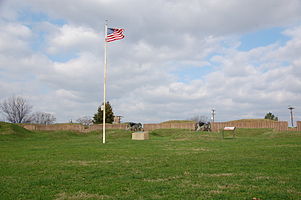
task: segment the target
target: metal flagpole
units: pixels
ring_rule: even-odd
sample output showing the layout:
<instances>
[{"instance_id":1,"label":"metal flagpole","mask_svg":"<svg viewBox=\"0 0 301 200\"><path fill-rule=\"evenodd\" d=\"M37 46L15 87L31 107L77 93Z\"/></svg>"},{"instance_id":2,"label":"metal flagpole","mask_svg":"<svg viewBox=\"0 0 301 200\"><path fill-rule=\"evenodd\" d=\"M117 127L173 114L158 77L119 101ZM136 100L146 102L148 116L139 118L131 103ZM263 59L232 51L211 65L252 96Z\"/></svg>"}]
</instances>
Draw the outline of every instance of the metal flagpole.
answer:
<instances>
[{"instance_id":1,"label":"metal flagpole","mask_svg":"<svg viewBox=\"0 0 301 200\"><path fill-rule=\"evenodd\" d=\"M107 19L105 23L105 27L104 34L105 34L104 41L104 88L103 103L104 101L103 108L103 144L105 144L106 140L106 122L105 124L106 120L106 81L107 65L107 43L106 39L107 35Z\"/></svg>"}]
</instances>

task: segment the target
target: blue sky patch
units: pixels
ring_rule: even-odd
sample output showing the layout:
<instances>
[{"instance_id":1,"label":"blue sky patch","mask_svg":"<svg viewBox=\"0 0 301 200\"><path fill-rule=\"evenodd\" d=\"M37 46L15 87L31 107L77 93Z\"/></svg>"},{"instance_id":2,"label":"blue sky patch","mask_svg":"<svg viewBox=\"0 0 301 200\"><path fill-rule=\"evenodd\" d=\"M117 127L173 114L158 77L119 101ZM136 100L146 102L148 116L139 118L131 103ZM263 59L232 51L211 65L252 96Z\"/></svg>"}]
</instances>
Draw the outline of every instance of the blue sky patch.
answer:
<instances>
[{"instance_id":1,"label":"blue sky patch","mask_svg":"<svg viewBox=\"0 0 301 200\"><path fill-rule=\"evenodd\" d=\"M67 22L67 21L63 19L56 19L50 18L47 14L40 12L32 12L31 13L30 8L26 8L28 9L22 9L19 13L19 19L17 20L24 22L24 23L28 22L32 23L33 22L41 22L46 21L52 24L53 24L57 25L62 26L68 23Z\"/></svg>"},{"instance_id":2,"label":"blue sky patch","mask_svg":"<svg viewBox=\"0 0 301 200\"><path fill-rule=\"evenodd\" d=\"M287 41L289 40L289 37L281 33L286 29L280 27L276 27L274 28L266 29L254 32L251 32L243 35L240 39L241 44L238 48L238 50L244 51L248 51L254 48L265 46L278 42L281 46L282 45Z\"/></svg>"},{"instance_id":3,"label":"blue sky patch","mask_svg":"<svg viewBox=\"0 0 301 200\"><path fill-rule=\"evenodd\" d=\"M69 62L67 61L80 57L77 54L73 53L68 53L63 54L49 55L46 56L49 58L49 59L55 62Z\"/></svg>"},{"instance_id":4,"label":"blue sky patch","mask_svg":"<svg viewBox=\"0 0 301 200\"><path fill-rule=\"evenodd\" d=\"M172 73L178 77L178 81L185 83L188 83L194 80L198 80L203 78L206 75L215 70L213 68L209 66L197 67L192 66L190 67L184 67L176 70L172 72Z\"/></svg>"}]
</instances>

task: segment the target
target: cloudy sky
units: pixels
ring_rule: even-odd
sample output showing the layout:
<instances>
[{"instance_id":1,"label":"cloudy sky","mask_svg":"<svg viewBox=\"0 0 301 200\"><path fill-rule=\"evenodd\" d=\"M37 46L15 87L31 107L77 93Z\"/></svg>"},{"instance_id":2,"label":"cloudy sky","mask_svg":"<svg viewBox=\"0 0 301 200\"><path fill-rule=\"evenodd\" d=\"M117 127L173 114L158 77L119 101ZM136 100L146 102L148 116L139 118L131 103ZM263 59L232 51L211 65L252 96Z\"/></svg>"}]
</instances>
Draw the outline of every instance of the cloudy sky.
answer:
<instances>
[{"instance_id":1,"label":"cloudy sky","mask_svg":"<svg viewBox=\"0 0 301 200\"><path fill-rule=\"evenodd\" d=\"M301 120L301 0L191 0L187 1L177 0L12 0L0 0L0 101L14 95L19 95L27 99L34 107L34 111L42 111L52 113L56 116L58 122L64 122L84 116L92 116L102 102L103 94L103 85L104 23L107 18L110 27L124 28L126 37L122 40L111 42L108 46L108 77L107 98L111 103L115 114L124 116L123 121L148 122L159 122L176 119L186 119L198 115L210 117L212 108L216 108L216 121L225 121L246 118L263 118L267 112L271 112L282 120L289 121L288 104L295 107L294 114L296 120Z\"/></svg>"}]
</instances>

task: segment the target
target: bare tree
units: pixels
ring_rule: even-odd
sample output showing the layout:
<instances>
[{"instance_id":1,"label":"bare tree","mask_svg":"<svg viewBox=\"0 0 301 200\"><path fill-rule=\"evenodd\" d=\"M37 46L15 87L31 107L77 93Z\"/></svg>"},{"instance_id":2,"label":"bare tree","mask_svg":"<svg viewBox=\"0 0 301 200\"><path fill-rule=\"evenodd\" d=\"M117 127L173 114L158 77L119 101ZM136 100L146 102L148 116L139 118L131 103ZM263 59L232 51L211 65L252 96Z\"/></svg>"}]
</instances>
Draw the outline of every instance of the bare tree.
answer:
<instances>
[{"instance_id":1,"label":"bare tree","mask_svg":"<svg viewBox=\"0 0 301 200\"><path fill-rule=\"evenodd\" d=\"M53 124L56 120L56 119L52 114L43 112L37 112L33 113L30 117L30 121L31 123L40 124Z\"/></svg>"},{"instance_id":2,"label":"bare tree","mask_svg":"<svg viewBox=\"0 0 301 200\"><path fill-rule=\"evenodd\" d=\"M93 124L93 122L92 118L87 116L84 116L76 120L78 122L82 124L83 125L88 126Z\"/></svg>"},{"instance_id":3,"label":"bare tree","mask_svg":"<svg viewBox=\"0 0 301 200\"><path fill-rule=\"evenodd\" d=\"M26 100L24 98L17 96L18 97L13 96L9 98L0 103L0 111L2 111L3 112L6 119L8 121L12 123L28 123L29 121L29 115L32 109L32 106L28 104Z\"/></svg>"}]
</instances>

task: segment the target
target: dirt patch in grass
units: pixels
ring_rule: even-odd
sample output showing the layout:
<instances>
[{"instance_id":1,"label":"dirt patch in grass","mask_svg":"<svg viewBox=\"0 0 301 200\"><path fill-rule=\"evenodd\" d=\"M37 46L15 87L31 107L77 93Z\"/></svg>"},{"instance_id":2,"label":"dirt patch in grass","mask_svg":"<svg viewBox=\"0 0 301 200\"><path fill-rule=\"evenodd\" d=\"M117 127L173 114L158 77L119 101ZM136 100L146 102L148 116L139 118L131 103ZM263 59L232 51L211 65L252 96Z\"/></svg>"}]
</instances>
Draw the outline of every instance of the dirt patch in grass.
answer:
<instances>
[{"instance_id":1,"label":"dirt patch in grass","mask_svg":"<svg viewBox=\"0 0 301 200\"><path fill-rule=\"evenodd\" d=\"M235 174L231 173L222 173L218 174L202 174L203 176L216 177L222 177L235 176Z\"/></svg>"},{"instance_id":2,"label":"dirt patch in grass","mask_svg":"<svg viewBox=\"0 0 301 200\"><path fill-rule=\"evenodd\" d=\"M151 199L163 199L165 197L157 194L153 194L151 197Z\"/></svg>"},{"instance_id":3,"label":"dirt patch in grass","mask_svg":"<svg viewBox=\"0 0 301 200\"><path fill-rule=\"evenodd\" d=\"M280 145L267 146L270 147L295 147L293 148L298 147L299 147L300 149L301 145L295 144L278 144Z\"/></svg>"},{"instance_id":4,"label":"dirt patch in grass","mask_svg":"<svg viewBox=\"0 0 301 200\"><path fill-rule=\"evenodd\" d=\"M74 194L69 194L65 192L58 194L56 199L54 200L80 200L97 199L111 199L113 198L107 195L91 194L83 192L78 192Z\"/></svg>"},{"instance_id":5,"label":"dirt patch in grass","mask_svg":"<svg viewBox=\"0 0 301 200\"><path fill-rule=\"evenodd\" d=\"M152 179L143 179L143 181L148 182L162 182L178 179L182 177L179 176L175 176L171 177L162 178Z\"/></svg>"},{"instance_id":6,"label":"dirt patch in grass","mask_svg":"<svg viewBox=\"0 0 301 200\"><path fill-rule=\"evenodd\" d=\"M189 149L187 150L196 151L211 151L209 149L205 148L192 148L194 149Z\"/></svg>"},{"instance_id":7,"label":"dirt patch in grass","mask_svg":"<svg viewBox=\"0 0 301 200\"><path fill-rule=\"evenodd\" d=\"M265 180L274 179L272 177L266 176L258 176L254 178L256 179L254 180Z\"/></svg>"},{"instance_id":8,"label":"dirt patch in grass","mask_svg":"<svg viewBox=\"0 0 301 200\"><path fill-rule=\"evenodd\" d=\"M223 190L228 189L233 189L243 187L241 185L235 184L228 184L224 185L219 185L217 186L218 188Z\"/></svg>"},{"instance_id":9,"label":"dirt patch in grass","mask_svg":"<svg viewBox=\"0 0 301 200\"><path fill-rule=\"evenodd\" d=\"M111 163L115 162L110 160L106 161L93 161L77 160L70 160L66 162L68 163L67 164L75 165L84 166L98 165L100 163Z\"/></svg>"},{"instance_id":10,"label":"dirt patch in grass","mask_svg":"<svg viewBox=\"0 0 301 200\"><path fill-rule=\"evenodd\" d=\"M179 151L183 151L187 152L194 151L211 151L207 148L165 148L164 150Z\"/></svg>"},{"instance_id":11,"label":"dirt patch in grass","mask_svg":"<svg viewBox=\"0 0 301 200\"><path fill-rule=\"evenodd\" d=\"M301 196L301 192L294 189L288 189L287 192L291 194L295 194Z\"/></svg>"},{"instance_id":12,"label":"dirt patch in grass","mask_svg":"<svg viewBox=\"0 0 301 200\"><path fill-rule=\"evenodd\" d=\"M176 138L174 139L169 140L171 141L188 141L192 139L189 138Z\"/></svg>"},{"instance_id":13,"label":"dirt patch in grass","mask_svg":"<svg viewBox=\"0 0 301 200\"><path fill-rule=\"evenodd\" d=\"M217 190L212 190L208 192L211 194L219 194L223 193L223 191Z\"/></svg>"}]
</instances>

